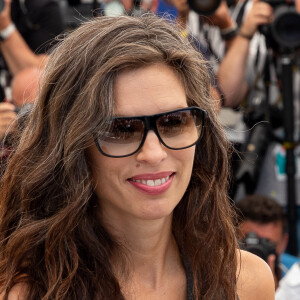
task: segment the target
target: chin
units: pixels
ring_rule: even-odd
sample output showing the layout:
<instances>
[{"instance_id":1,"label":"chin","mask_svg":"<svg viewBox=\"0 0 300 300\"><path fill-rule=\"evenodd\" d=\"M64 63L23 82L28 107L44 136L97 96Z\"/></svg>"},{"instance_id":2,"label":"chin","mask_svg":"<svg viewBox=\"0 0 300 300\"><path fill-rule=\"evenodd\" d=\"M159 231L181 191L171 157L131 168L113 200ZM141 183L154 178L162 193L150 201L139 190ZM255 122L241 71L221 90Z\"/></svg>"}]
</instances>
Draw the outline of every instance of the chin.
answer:
<instances>
[{"instance_id":1,"label":"chin","mask_svg":"<svg viewBox=\"0 0 300 300\"><path fill-rule=\"evenodd\" d=\"M155 206L147 207L140 211L139 216L141 219L148 220L155 220L167 218L171 218L173 214L175 207L170 207L168 204L168 207L164 207L162 204L162 206L154 205Z\"/></svg>"}]
</instances>

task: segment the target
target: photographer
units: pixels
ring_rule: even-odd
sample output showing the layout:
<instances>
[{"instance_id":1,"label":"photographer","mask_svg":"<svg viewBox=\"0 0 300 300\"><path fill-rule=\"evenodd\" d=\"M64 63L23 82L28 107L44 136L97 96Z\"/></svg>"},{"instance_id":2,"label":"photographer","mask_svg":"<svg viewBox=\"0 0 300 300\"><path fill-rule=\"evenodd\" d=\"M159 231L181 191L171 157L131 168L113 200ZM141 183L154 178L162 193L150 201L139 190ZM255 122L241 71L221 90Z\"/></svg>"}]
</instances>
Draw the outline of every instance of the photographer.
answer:
<instances>
[{"instance_id":1,"label":"photographer","mask_svg":"<svg viewBox=\"0 0 300 300\"><path fill-rule=\"evenodd\" d=\"M6 160L10 153L12 149L11 150L12 139L16 130L20 129L20 126L23 121L18 120L18 115L23 114L30 109L38 94L39 84L41 76L41 70L37 68L27 68L17 73L14 77L11 84L12 90L11 89L12 101L10 102L0 102L0 139L1 143L0 150L0 174L2 175L6 167Z\"/></svg>"},{"instance_id":2,"label":"photographer","mask_svg":"<svg viewBox=\"0 0 300 300\"><path fill-rule=\"evenodd\" d=\"M1 53L10 72L13 75L24 68L29 67L37 67L45 64L46 52L50 49L49 41L54 39L54 37L63 31L63 25L62 20L57 2L54 0L4 0L4 7L0 15L0 34L1 40L0 45Z\"/></svg>"},{"instance_id":3,"label":"photographer","mask_svg":"<svg viewBox=\"0 0 300 300\"><path fill-rule=\"evenodd\" d=\"M289 119L283 112L284 106L282 86L283 79L282 70L282 65L285 58L282 53L284 47L277 42L273 36L268 35L261 31L261 27L270 30L278 11L277 6L264 1L250 0L228 2L231 16L237 25L230 30L222 31L218 26L214 26L214 17L209 15L205 17L206 22L199 18L199 12L193 13L196 17L190 16L190 20L200 21L199 26L191 26L203 44L210 49L212 54L210 60L214 64L214 68L218 74L220 86L226 96L231 94L231 98L237 100L233 104L234 110L221 110L223 124L226 128L231 141L237 144L238 149L242 148L242 152L248 152L248 147L251 143L250 129L256 124L263 121L270 125L271 140L263 145L267 153L253 153L260 157L261 161L255 160L253 164L258 171L258 175L251 179L251 187L241 172L236 172L241 176L233 178L239 183L233 196L236 200L245 194L244 186L246 185L246 193L256 193L269 194L275 191L284 204L288 203L285 193L286 184L274 170L280 167L276 165L277 149L280 143L284 143L287 135L284 131L284 122ZM299 67L300 60L296 53L300 48L290 48L288 55L292 63L293 77L290 81L294 85L294 89L290 88L294 105L293 113L295 113L295 143L299 141L300 126L299 105L300 95L299 88L299 80L300 76ZM287 39L296 44L300 39L294 38L293 33L298 30L298 37L300 27L291 25L282 31ZM294 13L291 22L296 18L295 6L299 8L299 0L294 4L281 4ZM226 39L229 35L233 39L229 48ZM243 168L243 161L238 160L237 169ZM300 185L297 184L297 194L300 194Z\"/></svg>"},{"instance_id":4,"label":"photographer","mask_svg":"<svg viewBox=\"0 0 300 300\"><path fill-rule=\"evenodd\" d=\"M11 103L7 102L5 103L0 103L0 140L2 141L6 134L7 133L9 133L13 128L12 123L16 120L17 116L16 111L15 113L16 106ZM1 156L4 154L3 152Z\"/></svg>"},{"instance_id":5,"label":"photographer","mask_svg":"<svg viewBox=\"0 0 300 300\"><path fill-rule=\"evenodd\" d=\"M284 253L288 242L288 233L286 216L282 207L273 199L267 196L252 194L245 197L236 203L236 209L239 219L239 230L241 235L240 237L242 241L249 233L254 233L262 240L258 240L256 249L261 248L267 253L271 253L272 243L274 243L275 249L275 255L273 254L267 255L266 260L272 269L276 285L278 287L278 283L282 277L292 265L295 261L300 261L300 259L291 255ZM252 245L252 252L256 248Z\"/></svg>"},{"instance_id":6,"label":"photographer","mask_svg":"<svg viewBox=\"0 0 300 300\"><path fill-rule=\"evenodd\" d=\"M285 299L294 300L299 300L300 290L300 263L298 262L293 265L286 275L280 282L278 289L276 290L275 299L276 300L287 300Z\"/></svg>"},{"instance_id":7,"label":"photographer","mask_svg":"<svg viewBox=\"0 0 300 300\"><path fill-rule=\"evenodd\" d=\"M43 68L47 61L48 57L47 51L50 47L49 41L54 39L54 37L63 31L63 24L58 4L56 0L0 0L0 35L0 95L0 141L2 141L6 134L10 134L14 129L14 121L17 117L16 109L23 103L23 92L27 93L28 89L26 85L30 80L34 81L36 80L34 72L27 72L26 69ZM18 96L11 97L11 84L14 76L19 83L14 85L21 91ZM0 157L5 157L7 154L7 147L2 145ZM23 89L20 89L20 83L24 78Z\"/></svg>"}]
</instances>

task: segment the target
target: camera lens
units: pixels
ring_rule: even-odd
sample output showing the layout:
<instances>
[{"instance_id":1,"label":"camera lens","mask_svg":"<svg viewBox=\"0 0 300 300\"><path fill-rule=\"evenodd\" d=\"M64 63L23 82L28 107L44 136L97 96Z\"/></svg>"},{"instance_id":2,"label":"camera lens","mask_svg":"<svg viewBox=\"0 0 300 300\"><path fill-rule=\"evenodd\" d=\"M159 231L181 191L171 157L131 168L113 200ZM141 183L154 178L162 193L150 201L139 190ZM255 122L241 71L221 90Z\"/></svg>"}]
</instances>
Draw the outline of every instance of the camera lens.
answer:
<instances>
[{"instance_id":1,"label":"camera lens","mask_svg":"<svg viewBox=\"0 0 300 300\"><path fill-rule=\"evenodd\" d=\"M210 15L215 12L216 8L217 9L221 2L221 0L188 0L188 4L192 10L193 10L199 14L202 15Z\"/></svg>"},{"instance_id":2,"label":"camera lens","mask_svg":"<svg viewBox=\"0 0 300 300\"><path fill-rule=\"evenodd\" d=\"M290 49L294 49L300 46L300 16L293 7L281 6L276 10L273 23L271 29L273 36L277 43L282 46Z\"/></svg>"},{"instance_id":3,"label":"camera lens","mask_svg":"<svg viewBox=\"0 0 300 300\"><path fill-rule=\"evenodd\" d=\"M271 253L276 255L276 247L275 243L265 238L259 238L255 232L249 232L246 236L244 240L240 242L240 248L250 252L258 256L264 260L267 261L268 257Z\"/></svg>"}]
</instances>

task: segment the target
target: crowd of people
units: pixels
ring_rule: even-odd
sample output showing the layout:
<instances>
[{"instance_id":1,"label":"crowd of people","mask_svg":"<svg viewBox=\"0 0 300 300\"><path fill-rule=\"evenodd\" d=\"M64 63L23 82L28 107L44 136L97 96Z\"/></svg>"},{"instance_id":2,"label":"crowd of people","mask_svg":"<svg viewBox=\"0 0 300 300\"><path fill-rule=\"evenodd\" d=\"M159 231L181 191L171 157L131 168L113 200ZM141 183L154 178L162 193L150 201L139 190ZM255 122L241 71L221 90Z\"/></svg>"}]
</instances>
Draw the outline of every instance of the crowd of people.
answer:
<instances>
[{"instance_id":1,"label":"crowd of people","mask_svg":"<svg viewBox=\"0 0 300 300\"><path fill-rule=\"evenodd\" d=\"M0 223L0 299L234 299L239 300L298 299L300 284L293 274L299 273L300 258L287 252L289 232L286 210L287 198L282 186L265 174L268 167L274 170L274 177L282 184L284 171L274 152L282 144L286 146L283 115L281 58L291 59L293 88L295 152L300 138L300 75L299 44L294 47L283 46L266 30L274 22L277 7L265 1L254 0L220 1L212 11L199 11L186 0L129 0L107 1L4 0L0 16L0 136L1 144ZM88 12L74 28L68 26L70 19L81 12ZM300 1L296 0L289 9L300 21ZM263 131L269 144L256 144L253 139ZM168 14L168 7L175 9L175 17ZM268 125L264 132L257 124ZM160 1L165 1L163 10Z\"/></svg>"}]
</instances>

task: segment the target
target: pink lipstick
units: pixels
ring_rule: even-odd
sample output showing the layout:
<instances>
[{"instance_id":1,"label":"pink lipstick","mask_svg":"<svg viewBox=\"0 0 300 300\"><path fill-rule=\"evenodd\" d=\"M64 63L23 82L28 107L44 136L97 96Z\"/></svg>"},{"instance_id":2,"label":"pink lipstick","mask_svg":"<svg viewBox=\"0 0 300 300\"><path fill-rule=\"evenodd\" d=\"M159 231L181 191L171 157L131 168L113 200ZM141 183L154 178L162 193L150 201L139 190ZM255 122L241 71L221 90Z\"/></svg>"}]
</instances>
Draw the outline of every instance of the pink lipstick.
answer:
<instances>
[{"instance_id":1,"label":"pink lipstick","mask_svg":"<svg viewBox=\"0 0 300 300\"><path fill-rule=\"evenodd\" d=\"M142 192L151 195L156 195L164 193L170 186L174 177L175 172L159 172L161 173L151 174L141 174L128 179L128 182L134 186L136 188Z\"/></svg>"}]
</instances>

